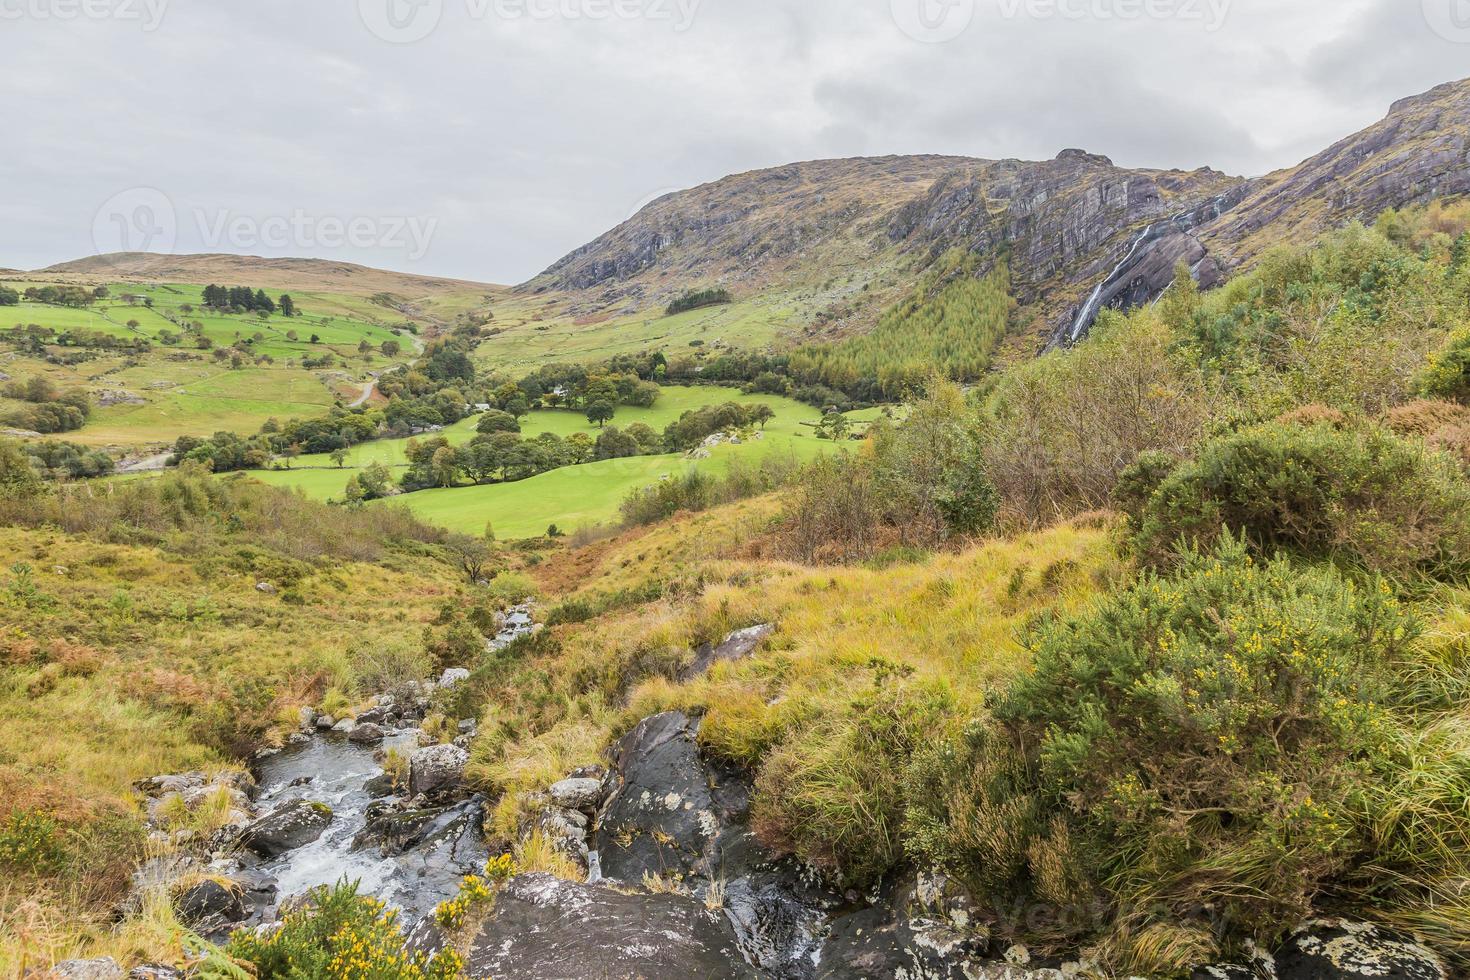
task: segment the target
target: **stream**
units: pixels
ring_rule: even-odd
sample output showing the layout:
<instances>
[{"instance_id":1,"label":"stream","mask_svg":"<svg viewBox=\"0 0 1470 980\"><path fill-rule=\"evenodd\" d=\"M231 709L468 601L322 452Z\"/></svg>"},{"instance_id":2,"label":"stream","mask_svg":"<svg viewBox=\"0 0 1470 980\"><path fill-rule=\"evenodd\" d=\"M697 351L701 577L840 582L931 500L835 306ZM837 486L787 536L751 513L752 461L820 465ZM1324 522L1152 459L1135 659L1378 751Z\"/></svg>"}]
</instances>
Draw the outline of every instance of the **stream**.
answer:
<instances>
[{"instance_id":1,"label":"stream","mask_svg":"<svg viewBox=\"0 0 1470 980\"><path fill-rule=\"evenodd\" d=\"M389 795L387 787L373 783L385 773L379 760L391 749L407 757L428 742L410 712L402 720L382 724L388 735L378 745L358 744L343 730L320 731L260 760L254 769L260 792L255 804L262 815L301 800L326 804L333 812L332 821L315 841L261 861L254 870L275 880L277 905L317 887L346 880L359 882L361 892L401 910L407 924L431 913L438 904L457 895L462 877L480 870L488 856L481 833L485 801L479 796L446 800L407 799L406 788ZM485 643L492 653L535 631L529 603L511 609L503 620L501 632ZM470 672L461 669L446 671L438 686L445 687L462 681Z\"/></svg>"}]
</instances>

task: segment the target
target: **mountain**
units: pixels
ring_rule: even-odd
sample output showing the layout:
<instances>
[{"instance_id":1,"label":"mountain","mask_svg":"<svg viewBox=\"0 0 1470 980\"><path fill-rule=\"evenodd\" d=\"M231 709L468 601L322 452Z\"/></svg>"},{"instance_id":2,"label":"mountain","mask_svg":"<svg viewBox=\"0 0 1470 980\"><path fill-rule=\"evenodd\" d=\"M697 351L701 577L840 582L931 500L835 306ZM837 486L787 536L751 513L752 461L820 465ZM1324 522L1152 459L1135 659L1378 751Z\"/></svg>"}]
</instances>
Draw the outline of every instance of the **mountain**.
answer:
<instances>
[{"instance_id":1,"label":"mountain","mask_svg":"<svg viewBox=\"0 0 1470 980\"><path fill-rule=\"evenodd\" d=\"M719 284L741 293L798 289L840 270L918 270L951 248L980 255L982 271L1006 258L1017 300L1031 311L1038 340L1066 344L1083 335L1100 308L1137 306L1158 296L1171 280L1176 262L1187 261L1204 287L1212 286L1281 242L1304 242L1328 228L1434 198L1470 193L1470 80L1446 84L1393 105L1387 118L1291 168L1251 180L1205 169L1190 171L1118 168L1109 158L1073 148L1043 162L926 156L815 161L742 174L660 198L624 223L560 260L520 290L568 292L582 313L598 309L647 310L690 288Z\"/></svg>"},{"instance_id":2,"label":"mountain","mask_svg":"<svg viewBox=\"0 0 1470 980\"><path fill-rule=\"evenodd\" d=\"M497 291L504 288L483 283L408 274L371 268L346 262L298 258L269 258L221 253L178 255L132 252L92 256L39 269L39 274L156 282L204 283L208 282L266 284L273 288L320 291L352 295L371 295L384 292L416 297L476 290Z\"/></svg>"}]
</instances>

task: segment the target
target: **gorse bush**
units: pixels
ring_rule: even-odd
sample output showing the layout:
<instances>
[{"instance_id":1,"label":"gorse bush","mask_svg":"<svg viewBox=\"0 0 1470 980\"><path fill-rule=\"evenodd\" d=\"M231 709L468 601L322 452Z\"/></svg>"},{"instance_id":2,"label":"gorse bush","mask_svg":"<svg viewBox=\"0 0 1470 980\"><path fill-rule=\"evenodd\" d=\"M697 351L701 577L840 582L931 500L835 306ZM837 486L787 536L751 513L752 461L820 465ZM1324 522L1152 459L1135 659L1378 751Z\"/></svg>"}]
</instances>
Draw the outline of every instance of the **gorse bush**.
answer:
<instances>
[{"instance_id":1,"label":"gorse bush","mask_svg":"<svg viewBox=\"0 0 1470 980\"><path fill-rule=\"evenodd\" d=\"M967 882L982 899L1001 903L1027 894L1054 912L1015 927L1044 943L1075 943L1106 930L1137 931L1160 921L1185 922L1207 909L1217 936L1268 939L1310 914L1322 898L1361 875L1427 892L1447 869L1464 869L1470 824L1459 802L1470 777L1458 750L1441 745L1413 757L1393 708L1415 686L1404 668L1420 659L1420 625L1380 581L1358 586L1331 569L1303 569L1284 560L1259 564L1241 542L1223 541L1210 553L1189 552L1171 577L1149 575L1084 616L1042 623L1028 636L1036 667L996 703L993 721L977 723L964 737L921 754L912 771L908 833L914 856L938 863Z\"/></svg>"},{"instance_id":2,"label":"gorse bush","mask_svg":"<svg viewBox=\"0 0 1470 980\"><path fill-rule=\"evenodd\" d=\"M1141 554L1151 562L1167 561L1180 540L1208 545L1224 536L1242 535L1258 554L1269 556L1279 551L1395 575L1421 574L1446 580L1460 580L1470 568L1470 490L1446 458L1370 426L1344 430L1322 425L1307 427L1273 424L1207 443L1194 461L1181 464L1148 495L1137 487L1137 469L1122 481L1133 489L1135 540ZM1152 458L1138 466L1155 466Z\"/></svg>"},{"instance_id":3,"label":"gorse bush","mask_svg":"<svg viewBox=\"0 0 1470 980\"><path fill-rule=\"evenodd\" d=\"M453 980L460 975L464 963L452 949L431 956L407 951L396 911L388 910L381 901L358 895L357 885L344 883L332 888L313 889L304 905L284 915L278 929L265 935L248 929L235 933L225 951L230 958L249 964L256 980Z\"/></svg>"}]
</instances>

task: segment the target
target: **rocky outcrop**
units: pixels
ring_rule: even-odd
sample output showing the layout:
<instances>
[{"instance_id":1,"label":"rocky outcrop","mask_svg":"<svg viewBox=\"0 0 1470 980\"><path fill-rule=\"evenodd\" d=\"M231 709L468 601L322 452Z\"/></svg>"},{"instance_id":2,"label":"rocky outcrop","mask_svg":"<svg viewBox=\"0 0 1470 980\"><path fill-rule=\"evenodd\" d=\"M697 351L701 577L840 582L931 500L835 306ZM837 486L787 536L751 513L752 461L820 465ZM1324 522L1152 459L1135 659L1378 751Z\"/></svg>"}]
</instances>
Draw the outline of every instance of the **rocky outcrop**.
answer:
<instances>
[{"instance_id":1,"label":"rocky outcrop","mask_svg":"<svg viewBox=\"0 0 1470 980\"><path fill-rule=\"evenodd\" d=\"M1449 971L1437 955L1422 945L1409 939L1393 935L1370 924L1327 920L1308 923L1295 930L1283 948L1275 955L1276 975L1279 980L1448 980Z\"/></svg>"},{"instance_id":2,"label":"rocky outcrop","mask_svg":"<svg viewBox=\"0 0 1470 980\"><path fill-rule=\"evenodd\" d=\"M693 661L680 675L683 682L705 675L716 663L737 661L750 656L761 643L776 630L774 625L764 624L733 632L727 636L718 644L706 644L697 650Z\"/></svg>"},{"instance_id":3,"label":"rocky outcrop","mask_svg":"<svg viewBox=\"0 0 1470 980\"><path fill-rule=\"evenodd\" d=\"M862 256L872 274L899 267L901 257L925 259L954 248L975 253L984 269L1006 255L1015 296L1037 314L1053 343L1081 337L1100 308L1130 308L1155 299L1171 282L1176 262L1186 262L1204 286L1211 286L1281 242L1302 242L1353 219L1371 220L1385 210L1470 192L1470 81L1463 80L1396 103L1384 120L1291 168L1251 181L1206 168L1191 171L1119 168L1107 157L1069 148L1052 160L1030 161L924 156L818 161L747 173L661 197L603 236L568 255L521 289L570 291L572 315L655 308L687 289L718 284L751 292L793 287L824 267L849 266ZM859 329L877 319L858 275L849 294L832 297L836 306L855 306L843 329Z\"/></svg>"},{"instance_id":4,"label":"rocky outcrop","mask_svg":"<svg viewBox=\"0 0 1470 980\"><path fill-rule=\"evenodd\" d=\"M246 827L241 836L241 843L252 852L263 857L273 857L309 844L318 839L333 820L333 811L324 803L300 799L288 802Z\"/></svg>"},{"instance_id":5,"label":"rocky outcrop","mask_svg":"<svg viewBox=\"0 0 1470 980\"><path fill-rule=\"evenodd\" d=\"M468 977L501 980L604 980L608 978L719 978L723 980L754 980L762 975L745 964L724 917L695 898L668 894L628 894L607 888L563 881L542 873L514 878L499 892L490 915L477 931L470 946L466 969Z\"/></svg>"}]
</instances>

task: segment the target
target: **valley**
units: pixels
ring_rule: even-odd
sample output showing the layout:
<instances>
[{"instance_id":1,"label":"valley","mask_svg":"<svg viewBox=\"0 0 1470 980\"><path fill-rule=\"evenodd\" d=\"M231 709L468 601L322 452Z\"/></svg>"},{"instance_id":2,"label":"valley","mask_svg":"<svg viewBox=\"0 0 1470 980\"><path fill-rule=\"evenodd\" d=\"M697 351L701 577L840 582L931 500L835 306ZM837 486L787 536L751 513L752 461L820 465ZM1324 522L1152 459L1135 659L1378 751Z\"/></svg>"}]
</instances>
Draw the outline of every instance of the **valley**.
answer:
<instances>
[{"instance_id":1,"label":"valley","mask_svg":"<svg viewBox=\"0 0 1470 980\"><path fill-rule=\"evenodd\" d=\"M1124 167L1080 149L1035 162L927 155L814 161L741 174L668 195L514 287L417 276L322 260L118 253L0 277L0 912L0 976L70 980L585 980L632 978L1039 980L1454 980L1470 963L1470 80L1397 102L1384 121L1267 177Z\"/></svg>"}]
</instances>

